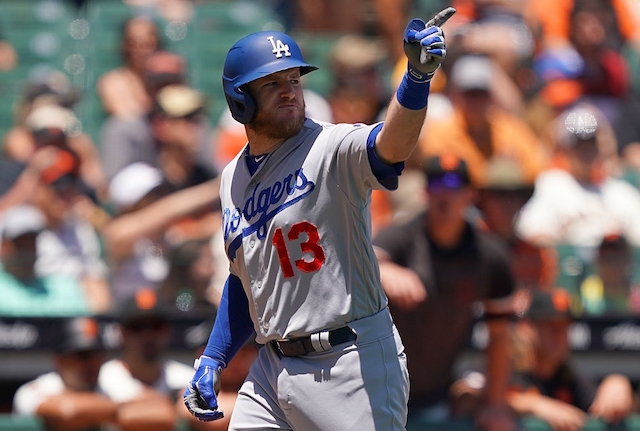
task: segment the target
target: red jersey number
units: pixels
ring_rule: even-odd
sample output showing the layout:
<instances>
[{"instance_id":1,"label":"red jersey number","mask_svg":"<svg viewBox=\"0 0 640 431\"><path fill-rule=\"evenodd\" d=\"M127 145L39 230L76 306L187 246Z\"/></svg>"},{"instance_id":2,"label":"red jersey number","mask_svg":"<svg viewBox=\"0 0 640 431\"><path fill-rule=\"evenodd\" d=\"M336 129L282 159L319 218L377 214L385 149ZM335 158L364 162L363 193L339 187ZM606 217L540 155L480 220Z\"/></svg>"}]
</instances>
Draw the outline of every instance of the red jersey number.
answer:
<instances>
[{"instance_id":1,"label":"red jersey number","mask_svg":"<svg viewBox=\"0 0 640 431\"><path fill-rule=\"evenodd\" d=\"M286 236L289 241L294 241L298 239L301 234L306 234L307 240L300 243L302 253L309 254L314 258L310 260L298 259L293 262L297 268L304 272L310 273L318 270L323 264L325 260L325 256L323 248L319 244L319 234L316 226L306 221L302 221L293 225ZM273 242L279 257L281 267L285 278L290 278L294 276L294 270L287 248L284 235L282 228L277 228L274 234Z\"/></svg>"}]
</instances>

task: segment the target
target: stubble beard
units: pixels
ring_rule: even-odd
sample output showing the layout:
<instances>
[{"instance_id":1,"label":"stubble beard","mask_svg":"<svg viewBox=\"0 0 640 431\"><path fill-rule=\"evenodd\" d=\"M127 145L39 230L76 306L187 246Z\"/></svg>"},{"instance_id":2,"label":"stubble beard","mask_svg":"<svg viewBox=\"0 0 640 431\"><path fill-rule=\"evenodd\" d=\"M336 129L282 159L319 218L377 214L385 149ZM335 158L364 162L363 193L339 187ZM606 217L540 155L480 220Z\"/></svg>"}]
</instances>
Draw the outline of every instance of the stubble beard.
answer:
<instances>
[{"instance_id":1,"label":"stubble beard","mask_svg":"<svg viewBox=\"0 0 640 431\"><path fill-rule=\"evenodd\" d=\"M285 140L296 135L302 130L305 119L305 105L303 104L298 117L287 119L278 119L274 113L263 109L259 109L254 120L247 126L255 132L268 138Z\"/></svg>"}]
</instances>

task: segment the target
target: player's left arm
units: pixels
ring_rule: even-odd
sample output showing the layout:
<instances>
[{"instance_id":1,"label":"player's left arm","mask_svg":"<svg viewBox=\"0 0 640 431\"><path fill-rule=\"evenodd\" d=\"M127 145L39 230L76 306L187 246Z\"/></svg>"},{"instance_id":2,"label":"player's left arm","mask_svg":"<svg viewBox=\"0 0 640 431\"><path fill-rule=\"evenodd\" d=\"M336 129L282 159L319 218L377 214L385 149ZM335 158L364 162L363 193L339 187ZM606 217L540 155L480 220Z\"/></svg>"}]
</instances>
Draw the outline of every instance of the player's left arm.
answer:
<instances>
[{"instance_id":1,"label":"player's left arm","mask_svg":"<svg viewBox=\"0 0 640 431\"><path fill-rule=\"evenodd\" d=\"M415 147L426 115L427 103L430 87L430 81L446 55L445 39L441 27L455 12L455 8L446 8L427 23L417 18L412 20L407 26L404 33L404 49L408 59L408 66L407 71L401 81L397 90L388 107L383 126L376 138L375 149L378 157L388 164L395 164L407 160Z\"/></svg>"},{"instance_id":2,"label":"player's left arm","mask_svg":"<svg viewBox=\"0 0 640 431\"><path fill-rule=\"evenodd\" d=\"M221 419L225 415L218 408L217 396L220 389L220 374L234 356L255 332L250 315L248 299L242 285L241 281L237 276L230 274L227 279L218 308L214 325L207 344L202 354L196 361L194 366L196 371L183 396L185 406L198 419L206 422Z\"/></svg>"}]
</instances>

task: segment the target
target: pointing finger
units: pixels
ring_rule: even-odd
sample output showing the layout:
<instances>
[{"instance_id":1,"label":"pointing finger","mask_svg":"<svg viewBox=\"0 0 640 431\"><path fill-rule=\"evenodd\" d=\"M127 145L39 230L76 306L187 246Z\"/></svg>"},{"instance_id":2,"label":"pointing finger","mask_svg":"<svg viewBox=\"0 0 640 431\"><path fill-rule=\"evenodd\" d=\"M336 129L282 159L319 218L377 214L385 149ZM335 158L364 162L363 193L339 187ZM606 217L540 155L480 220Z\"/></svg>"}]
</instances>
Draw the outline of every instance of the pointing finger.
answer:
<instances>
[{"instance_id":1,"label":"pointing finger","mask_svg":"<svg viewBox=\"0 0 640 431\"><path fill-rule=\"evenodd\" d=\"M454 7L448 7L443 10L437 14L430 20L426 23L426 27L437 26L435 27L440 27L446 23L457 11Z\"/></svg>"}]
</instances>

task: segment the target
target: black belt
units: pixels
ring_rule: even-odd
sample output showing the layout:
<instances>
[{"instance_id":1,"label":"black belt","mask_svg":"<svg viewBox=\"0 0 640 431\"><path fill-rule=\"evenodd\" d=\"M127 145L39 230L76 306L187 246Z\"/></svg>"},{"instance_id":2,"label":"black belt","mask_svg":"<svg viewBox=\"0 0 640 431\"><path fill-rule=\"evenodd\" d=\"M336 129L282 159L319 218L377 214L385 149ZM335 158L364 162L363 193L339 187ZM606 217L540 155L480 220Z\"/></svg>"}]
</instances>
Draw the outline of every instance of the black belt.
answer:
<instances>
[{"instance_id":1,"label":"black belt","mask_svg":"<svg viewBox=\"0 0 640 431\"><path fill-rule=\"evenodd\" d=\"M335 346L351 341L355 341L357 337L355 332L349 326L345 326L334 330L317 332L309 336L285 340L273 340L272 343L276 349L281 355L289 357L299 356L311 353L317 353L329 351Z\"/></svg>"}]
</instances>

